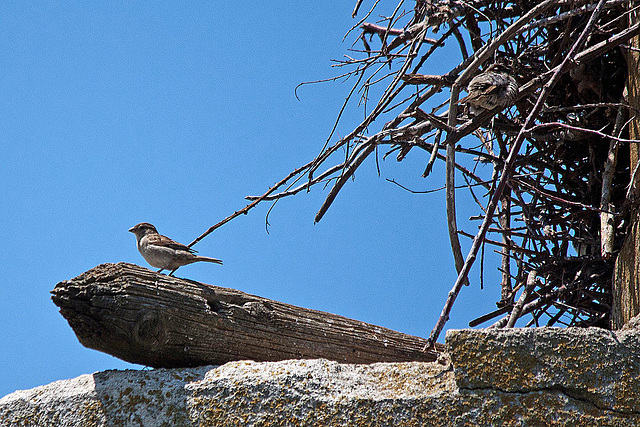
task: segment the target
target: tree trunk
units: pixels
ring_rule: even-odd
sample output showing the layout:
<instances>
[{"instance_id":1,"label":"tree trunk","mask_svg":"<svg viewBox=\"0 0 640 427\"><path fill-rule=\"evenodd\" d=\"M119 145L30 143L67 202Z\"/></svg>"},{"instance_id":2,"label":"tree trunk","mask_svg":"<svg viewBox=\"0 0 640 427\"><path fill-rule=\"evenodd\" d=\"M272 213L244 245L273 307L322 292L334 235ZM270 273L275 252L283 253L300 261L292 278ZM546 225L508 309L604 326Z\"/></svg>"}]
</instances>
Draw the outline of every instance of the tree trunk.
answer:
<instances>
[{"instance_id":1,"label":"tree trunk","mask_svg":"<svg viewBox=\"0 0 640 427\"><path fill-rule=\"evenodd\" d=\"M52 298L84 346L104 352L129 362L155 367L185 367L224 363L237 360L273 361L302 358L322 358L349 363L397 362L406 361L434 361L444 346L438 345L435 352L425 352L426 340L337 315L293 306L237 291L156 273L145 268L126 263L100 265L73 279L58 283L52 292Z\"/></svg>"},{"instance_id":2,"label":"tree trunk","mask_svg":"<svg viewBox=\"0 0 640 427\"><path fill-rule=\"evenodd\" d=\"M619 329L633 317L640 313L640 210L635 206L632 216L632 227L616 260L613 279L612 300L613 298L611 320L613 329ZM628 70L627 95L630 107L629 139L640 139L640 120L638 116L640 109L640 54L637 50L627 49L626 55ZM630 148L631 198L636 204L640 195L640 171L635 171L639 161L639 148L637 143L632 143ZM635 49L640 49L640 37L636 36L628 43ZM640 14L637 9L630 15L630 26L638 21ZM637 7L640 3L636 1L631 4Z\"/></svg>"}]
</instances>

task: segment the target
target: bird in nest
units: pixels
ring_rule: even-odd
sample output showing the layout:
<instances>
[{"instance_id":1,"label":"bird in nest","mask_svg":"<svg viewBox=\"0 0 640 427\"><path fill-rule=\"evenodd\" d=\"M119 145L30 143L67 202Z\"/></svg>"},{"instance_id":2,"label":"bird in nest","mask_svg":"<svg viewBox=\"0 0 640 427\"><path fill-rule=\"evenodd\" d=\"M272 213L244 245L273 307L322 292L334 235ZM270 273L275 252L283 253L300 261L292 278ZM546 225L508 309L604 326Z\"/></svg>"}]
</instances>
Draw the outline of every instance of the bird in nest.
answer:
<instances>
[{"instance_id":1,"label":"bird in nest","mask_svg":"<svg viewBox=\"0 0 640 427\"><path fill-rule=\"evenodd\" d=\"M514 77L509 73L509 69L503 64L499 63L494 63L483 72L474 77L469 83L467 87L467 96L458 101L458 103L467 105L470 114L477 115L486 110L490 110L500 107L506 108L514 103L518 89L518 85Z\"/></svg>"}]
</instances>

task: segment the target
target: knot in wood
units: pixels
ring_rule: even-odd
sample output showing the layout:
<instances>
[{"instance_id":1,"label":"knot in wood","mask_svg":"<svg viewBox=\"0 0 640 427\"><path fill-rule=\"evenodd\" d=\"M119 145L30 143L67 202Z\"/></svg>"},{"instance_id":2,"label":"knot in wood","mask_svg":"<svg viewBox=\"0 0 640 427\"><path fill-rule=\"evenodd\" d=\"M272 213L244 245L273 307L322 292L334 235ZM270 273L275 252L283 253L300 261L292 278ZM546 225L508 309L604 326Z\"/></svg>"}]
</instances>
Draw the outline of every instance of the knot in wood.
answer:
<instances>
[{"instance_id":1,"label":"knot in wood","mask_svg":"<svg viewBox=\"0 0 640 427\"><path fill-rule=\"evenodd\" d=\"M137 344L146 347L152 347L160 345L164 342L165 328L161 319L158 313L153 311L142 311L141 315L138 318L134 328L133 329L133 338Z\"/></svg>"}]
</instances>

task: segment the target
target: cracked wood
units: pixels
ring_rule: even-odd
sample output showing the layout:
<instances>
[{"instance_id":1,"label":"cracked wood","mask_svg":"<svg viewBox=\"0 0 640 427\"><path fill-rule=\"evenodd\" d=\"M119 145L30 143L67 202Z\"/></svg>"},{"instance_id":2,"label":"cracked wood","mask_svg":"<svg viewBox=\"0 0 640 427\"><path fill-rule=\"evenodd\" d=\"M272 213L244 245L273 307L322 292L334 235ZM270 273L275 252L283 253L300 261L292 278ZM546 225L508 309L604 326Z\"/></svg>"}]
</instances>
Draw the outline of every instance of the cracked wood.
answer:
<instances>
[{"instance_id":1,"label":"cracked wood","mask_svg":"<svg viewBox=\"0 0 640 427\"><path fill-rule=\"evenodd\" d=\"M427 340L337 315L290 305L234 290L165 275L129 263L101 264L73 279L58 283L52 292L52 299L83 345L112 355L129 362L155 367L185 367L224 363L235 360L276 361L280 360L322 358L349 363L398 362L407 361L434 361L444 346L439 345L435 351L423 351Z\"/></svg>"}]
</instances>

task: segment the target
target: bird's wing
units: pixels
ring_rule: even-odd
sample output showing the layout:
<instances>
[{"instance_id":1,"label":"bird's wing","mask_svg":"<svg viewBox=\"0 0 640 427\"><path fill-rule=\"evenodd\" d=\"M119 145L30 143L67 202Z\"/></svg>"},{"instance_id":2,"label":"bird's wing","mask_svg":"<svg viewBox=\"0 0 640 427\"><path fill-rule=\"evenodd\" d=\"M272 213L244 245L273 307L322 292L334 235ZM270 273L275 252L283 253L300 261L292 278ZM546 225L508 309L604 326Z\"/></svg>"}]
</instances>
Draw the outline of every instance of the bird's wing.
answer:
<instances>
[{"instance_id":1,"label":"bird's wing","mask_svg":"<svg viewBox=\"0 0 640 427\"><path fill-rule=\"evenodd\" d=\"M481 91L482 95L487 95L494 94L498 92L500 88L500 86L493 84L487 84L486 86L481 88Z\"/></svg>"},{"instance_id":2,"label":"bird's wing","mask_svg":"<svg viewBox=\"0 0 640 427\"><path fill-rule=\"evenodd\" d=\"M500 89L498 85L495 85L483 83L476 83L473 87L469 87L468 90L470 93L466 96L458 101L457 103L461 104L465 104L472 103L482 97L493 94L497 93L499 89Z\"/></svg>"},{"instance_id":3,"label":"bird's wing","mask_svg":"<svg viewBox=\"0 0 640 427\"><path fill-rule=\"evenodd\" d=\"M163 235L158 234L156 235L149 236L149 243L153 245L165 247L170 248L176 250L182 250L187 251L191 253L196 253L196 251L183 244L176 242L168 237Z\"/></svg>"},{"instance_id":4,"label":"bird's wing","mask_svg":"<svg viewBox=\"0 0 640 427\"><path fill-rule=\"evenodd\" d=\"M499 88L501 86L495 83L496 77L490 79L491 81L472 81L469 86L469 92L475 92L481 95L487 95L496 92Z\"/></svg>"}]
</instances>

